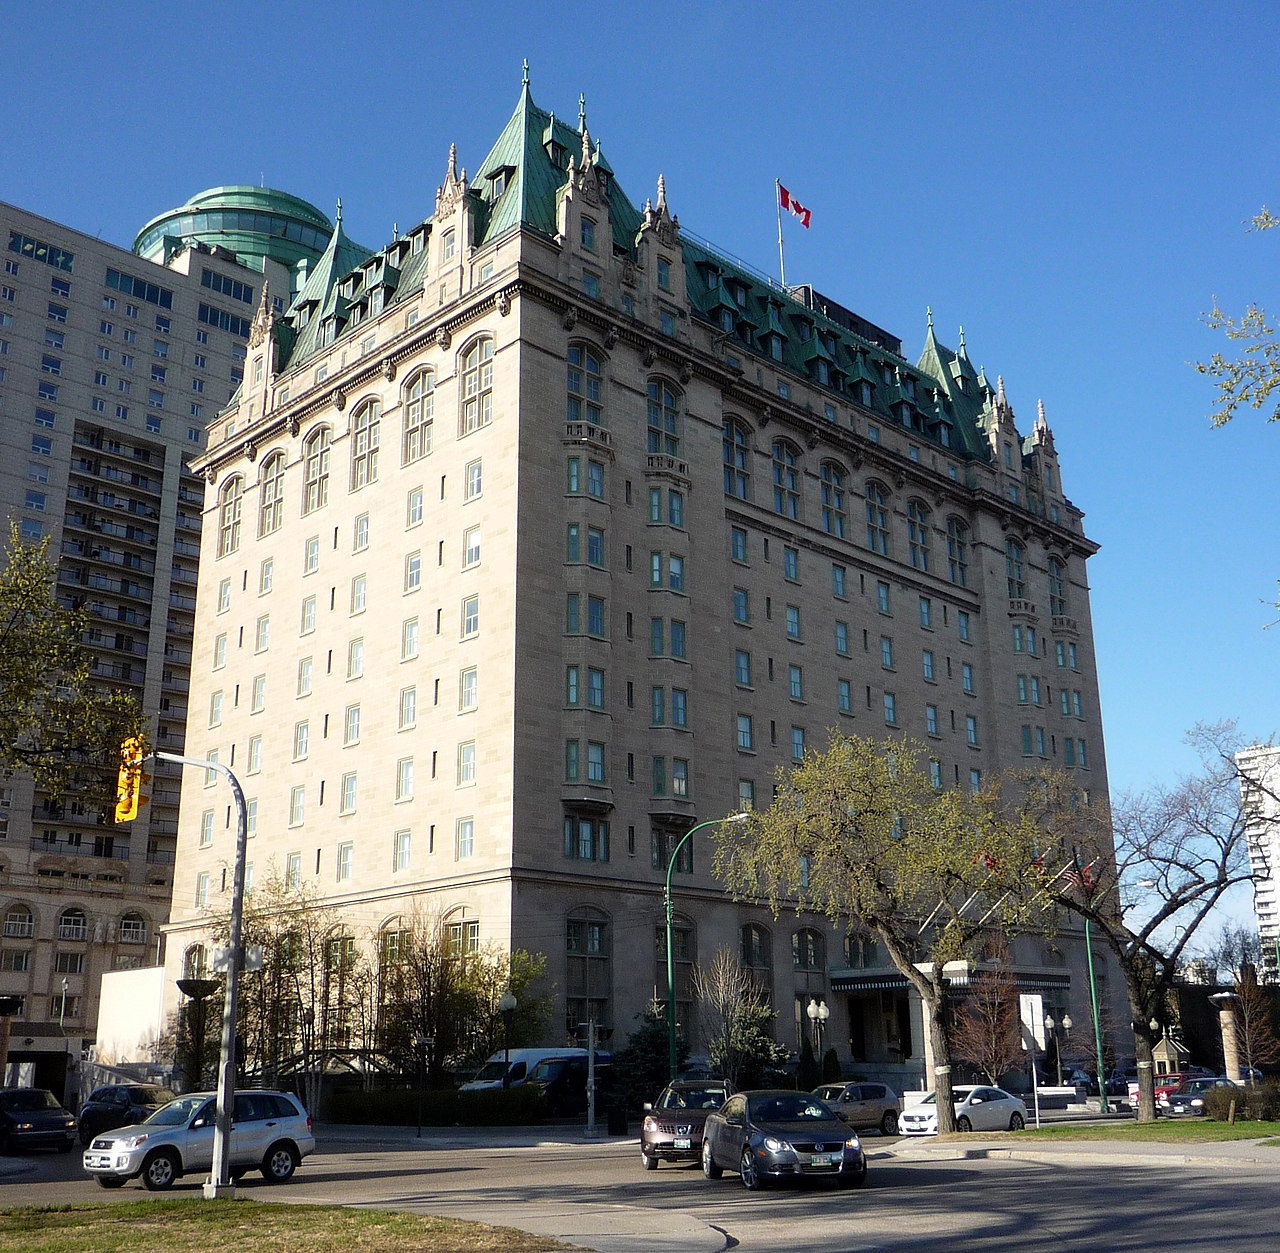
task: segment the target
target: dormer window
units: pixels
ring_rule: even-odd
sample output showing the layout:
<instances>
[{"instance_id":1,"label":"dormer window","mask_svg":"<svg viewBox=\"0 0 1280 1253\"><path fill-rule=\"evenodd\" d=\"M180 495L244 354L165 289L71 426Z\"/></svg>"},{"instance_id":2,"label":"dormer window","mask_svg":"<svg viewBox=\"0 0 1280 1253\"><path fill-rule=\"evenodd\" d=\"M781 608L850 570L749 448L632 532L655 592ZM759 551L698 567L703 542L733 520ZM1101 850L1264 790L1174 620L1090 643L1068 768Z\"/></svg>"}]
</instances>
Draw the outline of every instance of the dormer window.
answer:
<instances>
[{"instance_id":1,"label":"dormer window","mask_svg":"<svg viewBox=\"0 0 1280 1253\"><path fill-rule=\"evenodd\" d=\"M828 363L824 360L819 359L816 364L817 381L824 386L830 385L830 371Z\"/></svg>"},{"instance_id":2,"label":"dormer window","mask_svg":"<svg viewBox=\"0 0 1280 1253\"><path fill-rule=\"evenodd\" d=\"M717 271L713 270L708 270L706 277L706 282L709 290L714 291L718 289L719 285L719 275Z\"/></svg>"},{"instance_id":3,"label":"dormer window","mask_svg":"<svg viewBox=\"0 0 1280 1253\"><path fill-rule=\"evenodd\" d=\"M916 393L915 379L908 377L903 380L903 390L908 397L915 399Z\"/></svg>"},{"instance_id":4,"label":"dormer window","mask_svg":"<svg viewBox=\"0 0 1280 1253\"><path fill-rule=\"evenodd\" d=\"M872 383L865 381L861 381L858 387L858 399L860 403L869 408L873 405L873 392Z\"/></svg>"},{"instance_id":5,"label":"dormer window","mask_svg":"<svg viewBox=\"0 0 1280 1253\"><path fill-rule=\"evenodd\" d=\"M720 324L721 330L727 334L734 330L734 316L731 310L725 308L720 310Z\"/></svg>"},{"instance_id":6,"label":"dormer window","mask_svg":"<svg viewBox=\"0 0 1280 1253\"><path fill-rule=\"evenodd\" d=\"M507 172L503 170L497 173L493 176L492 183L491 200L495 202L501 197L505 190L507 183Z\"/></svg>"},{"instance_id":7,"label":"dormer window","mask_svg":"<svg viewBox=\"0 0 1280 1253\"><path fill-rule=\"evenodd\" d=\"M671 286L670 261L666 258L662 257L658 257L656 264L656 270L657 284L659 288L669 291Z\"/></svg>"},{"instance_id":8,"label":"dormer window","mask_svg":"<svg viewBox=\"0 0 1280 1253\"><path fill-rule=\"evenodd\" d=\"M802 342L807 342L811 334L811 326L806 322L802 320L798 322L798 328L799 336Z\"/></svg>"},{"instance_id":9,"label":"dormer window","mask_svg":"<svg viewBox=\"0 0 1280 1253\"><path fill-rule=\"evenodd\" d=\"M445 232L442 241L442 261L448 261L454 257L456 250L456 230L451 228Z\"/></svg>"},{"instance_id":10,"label":"dormer window","mask_svg":"<svg viewBox=\"0 0 1280 1253\"><path fill-rule=\"evenodd\" d=\"M769 336L769 348L770 356L775 360L781 362L783 358L783 346L781 338L777 335Z\"/></svg>"},{"instance_id":11,"label":"dormer window","mask_svg":"<svg viewBox=\"0 0 1280 1253\"><path fill-rule=\"evenodd\" d=\"M596 223L593 219L584 216L581 220L580 227L580 240L582 248L589 251L595 251L596 245Z\"/></svg>"}]
</instances>

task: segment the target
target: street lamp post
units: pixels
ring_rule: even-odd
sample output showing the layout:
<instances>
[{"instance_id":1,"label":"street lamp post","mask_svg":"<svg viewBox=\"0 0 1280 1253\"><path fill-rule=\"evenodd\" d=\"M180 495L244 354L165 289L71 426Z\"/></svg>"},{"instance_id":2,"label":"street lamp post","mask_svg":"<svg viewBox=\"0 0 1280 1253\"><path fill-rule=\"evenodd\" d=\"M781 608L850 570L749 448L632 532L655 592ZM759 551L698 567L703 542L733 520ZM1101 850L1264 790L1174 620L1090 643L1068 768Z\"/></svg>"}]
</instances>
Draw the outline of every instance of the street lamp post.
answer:
<instances>
[{"instance_id":1,"label":"street lamp post","mask_svg":"<svg viewBox=\"0 0 1280 1253\"><path fill-rule=\"evenodd\" d=\"M510 1085L510 1047L512 1020L518 1003L513 993L508 989L499 1000L498 1008L503 1020L504 1030L504 1057L503 1088L508 1089Z\"/></svg>"},{"instance_id":2,"label":"street lamp post","mask_svg":"<svg viewBox=\"0 0 1280 1253\"><path fill-rule=\"evenodd\" d=\"M1056 1021L1051 1014L1047 1014L1044 1021L1046 1029L1054 1040L1058 1087L1063 1086L1061 1050L1062 1042L1058 1032L1059 1025L1064 1033L1069 1033L1072 1026L1072 1021L1069 1015L1064 1013L1060 1023Z\"/></svg>"},{"instance_id":3,"label":"street lamp post","mask_svg":"<svg viewBox=\"0 0 1280 1253\"><path fill-rule=\"evenodd\" d=\"M1106 1114L1110 1113L1106 1087L1107 1087L1094 963L1094 957L1091 940L1091 920L1086 916L1084 920L1084 933L1091 1006L1095 1039L1095 1051L1100 1100L1100 1113Z\"/></svg>"},{"instance_id":4,"label":"street lamp post","mask_svg":"<svg viewBox=\"0 0 1280 1253\"><path fill-rule=\"evenodd\" d=\"M203 1087L203 1075L207 1012L205 1002L219 987L219 980L200 977L177 979L178 990L190 1000L186 1017L187 1026L188 1064L184 1074L188 1091L199 1090Z\"/></svg>"},{"instance_id":5,"label":"street lamp post","mask_svg":"<svg viewBox=\"0 0 1280 1253\"><path fill-rule=\"evenodd\" d=\"M422 1091L425 1080L425 1061L427 1052L434 1043L434 1038L419 1033L414 1039L414 1046L417 1058L418 1066L417 1117L417 1138L421 1140L422 1132Z\"/></svg>"},{"instance_id":6,"label":"street lamp post","mask_svg":"<svg viewBox=\"0 0 1280 1253\"><path fill-rule=\"evenodd\" d=\"M815 1054L820 1068L821 1066L823 1032L831 1012L824 999L819 1001L811 996L806 1012L811 1024Z\"/></svg>"},{"instance_id":7,"label":"street lamp post","mask_svg":"<svg viewBox=\"0 0 1280 1253\"><path fill-rule=\"evenodd\" d=\"M677 1071L676 1020L674 977L672 878L678 856L685 845L697 831L710 826L747 821L749 813L739 812L724 818L706 820L691 827L677 842L670 855L666 873L664 894L666 934L667 986L667 1011L669 1078L675 1080Z\"/></svg>"}]
</instances>

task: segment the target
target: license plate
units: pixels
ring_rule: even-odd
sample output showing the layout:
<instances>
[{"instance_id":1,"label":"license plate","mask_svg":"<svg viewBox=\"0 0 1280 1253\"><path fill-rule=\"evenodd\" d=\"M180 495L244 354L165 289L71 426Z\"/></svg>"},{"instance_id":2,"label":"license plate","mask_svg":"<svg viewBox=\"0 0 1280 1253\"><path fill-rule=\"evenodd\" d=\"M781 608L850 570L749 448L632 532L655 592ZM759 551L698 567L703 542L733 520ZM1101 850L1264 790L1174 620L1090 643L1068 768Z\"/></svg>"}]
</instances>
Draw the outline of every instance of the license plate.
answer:
<instances>
[{"instance_id":1,"label":"license plate","mask_svg":"<svg viewBox=\"0 0 1280 1253\"><path fill-rule=\"evenodd\" d=\"M110 1164L110 1157L105 1154L86 1154L84 1160L85 1166L89 1168L107 1168Z\"/></svg>"},{"instance_id":2,"label":"license plate","mask_svg":"<svg viewBox=\"0 0 1280 1253\"><path fill-rule=\"evenodd\" d=\"M675 1149L690 1149L692 1143L691 1138L687 1137L682 1138L675 1138L673 1142Z\"/></svg>"},{"instance_id":3,"label":"license plate","mask_svg":"<svg viewBox=\"0 0 1280 1253\"><path fill-rule=\"evenodd\" d=\"M833 1160L832 1155L826 1154L815 1154L810 1157L809 1162L810 1166L827 1166L831 1165Z\"/></svg>"}]
</instances>

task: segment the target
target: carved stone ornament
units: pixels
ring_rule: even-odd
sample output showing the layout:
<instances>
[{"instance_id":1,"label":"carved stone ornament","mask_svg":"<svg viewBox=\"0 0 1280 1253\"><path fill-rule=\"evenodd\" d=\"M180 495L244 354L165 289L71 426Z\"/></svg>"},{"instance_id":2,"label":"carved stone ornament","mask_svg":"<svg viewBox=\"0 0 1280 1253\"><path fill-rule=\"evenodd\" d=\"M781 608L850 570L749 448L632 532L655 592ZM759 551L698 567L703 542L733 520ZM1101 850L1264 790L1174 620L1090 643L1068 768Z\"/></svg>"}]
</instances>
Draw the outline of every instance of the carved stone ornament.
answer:
<instances>
[{"instance_id":1,"label":"carved stone ornament","mask_svg":"<svg viewBox=\"0 0 1280 1253\"><path fill-rule=\"evenodd\" d=\"M344 411L346 406L346 396L343 390L339 387L334 387L331 392L331 401L335 408L340 412Z\"/></svg>"},{"instance_id":2,"label":"carved stone ornament","mask_svg":"<svg viewBox=\"0 0 1280 1253\"><path fill-rule=\"evenodd\" d=\"M604 335L604 342L606 349L611 350L615 347L619 339L619 332L617 326L609 325L606 329Z\"/></svg>"},{"instance_id":3,"label":"carved stone ornament","mask_svg":"<svg viewBox=\"0 0 1280 1253\"><path fill-rule=\"evenodd\" d=\"M287 425L288 432L291 437L296 438L300 431L300 419L295 415L289 418Z\"/></svg>"},{"instance_id":4,"label":"carved stone ornament","mask_svg":"<svg viewBox=\"0 0 1280 1253\"><path fill-rule=\"evenodd\" d=\"M772 408L768 405L761 407L760 416L760 424L762 428L767 426L773 417Z\"/></svg>"},{"instance_id":5,"label":"carved stone ornament","mask_svg":"<svg viewBox=\"0 0 1280 1253\"><path fill-rule=\"evenodd\" d=\"M258 452L257 443L249 438L242 443L242 452L246 459L251 463L256 462Z\"/></svg>"},{"instance_id":6,"label":"carved stone ornament","mask_svg":"<svg viewBox=\"0 0 1280 1253\"><path fill-rule=\"evenodd\" d=\"M389 356L383 363L382 371L384 378L387 382L392 382L396 379L397 367L394 361Z\"/></svg>"},{"instance_id":7,"label":"carved stone ornament","mask_svg":"<svg viewBox=\"0 0 1280 1253\"><path fill-rule=\"evenodd\" d=\"M643 357L643 363L646 368L650 368L656 363L656 354L652 347L646 347Z\"/></svg>"},{"instance_id":8,"label":"carved stone ornament","mask_svg":"<svg viewBox=\"0 0 1280 1253\"><path fill-rule=\"evenodd\" d=\"M860 451L855 450L850 452L849 457L849 462L852 469L857 470L862 466L864 458Z\"/></svg>"},{"instance_id":9,"label":"carved stone ornament","mask_svg":"<svg viewBox=\"0 0 1280 1253\"><path fill-rule=\"evenodd\" d=\"M905 473L900 470L894 473L893 478L894 483L897 489L901 490L905 487L906 479Z\"/></svg>"},{"instance_id":10,"label":"carved stone ornament","mask_svg":"<svg viewBox=\"0 0 1280 1253\"><path fill-rule=\"evenodd\" d=\"M806 436L806 445L810 451L816 449L819 443L819 436L814 432L809 432Z\"/></svg>"},{"instance_id":11,"label":"carved stone ornament","mask_svg":"<svg viewBox=\"0 0 1280 1253\"><path fill-rule=\"evenodd\" d=\"M501 316L505 317L509 315L512 305L511 296L509 291L505 290L500 292L497 298L496 306Z\"/></svg>"},{"instance_id":12,"label":"carved stone ornament","mask_svg":"<svg viewBox=\"0 0 1280 1253\"><path fill-rule=\"evenodd\" d=\"M565 330L572 330L576 324L577 320L577 313L575 309L571 307L565 311L562 320Z\"/></svg>"},{"instance_id":13,"label":"carved stone ornament","mask_svg":"<svg viewBox=\"0 0 1280 1253\"><path fill-rule=\"evenodd\" d=\"M621 263L618 271L621 282L627 286L635 286L637 279L636 268L633 262L629 259L624 259Z\"/></svg>"},{"instance_id":14,"label":"carved stone ornament","mask_svg":"<svg viewBox=\"0 0 1280 1253\"><path fill-rule=\"evenodd\" d=\"M452 337L447 327L441 326L436 333L436 341L438 346L443 350L448 350L452 341Z\"/></svg>"},{"instance_id":15,"label":"carved stone ornament","mask_svg":"<svg viewBox=\"0 0 1280 1253\"><path fill-rule=\"evenodd\" d=\"M217 468L213 465L209 465L205 471L205 477L207 482L211 485L216 484L218 476Z\"/></svg>"},{"instance_id":16,"label":"carved stone ornament","mask_svg":"<svg viewBox=\"0 0 1280 1253\"><path fill-rule=\"evenodd\" d=\"M685 361L680 367L679 376L682 383L687 385L691 382L693 375L692 365Z\"/></svg>"}]
</instances>

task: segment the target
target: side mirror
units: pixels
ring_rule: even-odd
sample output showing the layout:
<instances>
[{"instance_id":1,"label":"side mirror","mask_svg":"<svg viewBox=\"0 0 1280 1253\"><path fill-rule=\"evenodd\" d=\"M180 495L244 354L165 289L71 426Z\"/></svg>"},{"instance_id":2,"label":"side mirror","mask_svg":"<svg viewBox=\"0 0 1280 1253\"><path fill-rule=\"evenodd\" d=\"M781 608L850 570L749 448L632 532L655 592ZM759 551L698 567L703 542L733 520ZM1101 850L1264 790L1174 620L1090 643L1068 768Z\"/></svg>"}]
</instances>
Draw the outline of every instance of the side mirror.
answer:
<instances>
[{"instance_id":1,"label":"side mirror","mask_svg":"<svg viewBox=\"0 0 1280 1253\"><path fill-rule=\"evenodd\" d=\"M982 1104L984 1099L980 1097L975 1096L970 1099L970 1104L974 1106Z\"/></svg>"},{"instance_id":2,"label":"side mirror","mask_svg":"<svg viewBox=\"0 0 1280 1253\"><path fill-rule=\"evenodd\" d=\"M201 1117L194 1120L191 1125L192 1130L201 1129L210 1125L211 1125L211 1120L205 1117Z\"/></svg>"},{"instance_id":3,"label":"side mirror","mask_svg":"<svg viewBox=\"0 0 1280 1253\"><path fill-rule=\"evenodd\" d=\"M653 1102L645 1102L643 1105L643 1111L647 1113L652 1112L653 1108Z\"/></svg>"}]
</instances>

